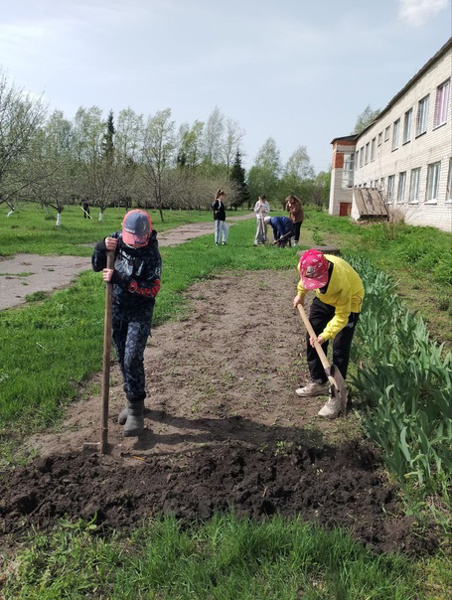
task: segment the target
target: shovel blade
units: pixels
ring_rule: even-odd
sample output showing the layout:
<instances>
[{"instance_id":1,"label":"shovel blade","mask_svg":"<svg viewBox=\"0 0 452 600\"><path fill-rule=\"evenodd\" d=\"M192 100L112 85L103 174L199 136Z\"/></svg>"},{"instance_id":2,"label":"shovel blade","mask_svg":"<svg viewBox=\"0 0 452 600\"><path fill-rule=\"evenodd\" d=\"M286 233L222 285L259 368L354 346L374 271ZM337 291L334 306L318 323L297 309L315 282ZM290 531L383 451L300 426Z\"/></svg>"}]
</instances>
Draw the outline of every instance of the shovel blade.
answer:
<instances>
[{"instance_id":1,"label":"shovel blade","mask_svg":"<svg viewBox=\"0 0 452 600\"><path fill-rule=\"evenodd\" d=\"M345 415L346 411L347 401L347 395L346 384L344 379L338 368L333 364L330 368L330 380L333 379L335 383L331 386L332 388L332 393L334 397L338 397L340 401L343 414Z\"/></svg>"}]
</instances>

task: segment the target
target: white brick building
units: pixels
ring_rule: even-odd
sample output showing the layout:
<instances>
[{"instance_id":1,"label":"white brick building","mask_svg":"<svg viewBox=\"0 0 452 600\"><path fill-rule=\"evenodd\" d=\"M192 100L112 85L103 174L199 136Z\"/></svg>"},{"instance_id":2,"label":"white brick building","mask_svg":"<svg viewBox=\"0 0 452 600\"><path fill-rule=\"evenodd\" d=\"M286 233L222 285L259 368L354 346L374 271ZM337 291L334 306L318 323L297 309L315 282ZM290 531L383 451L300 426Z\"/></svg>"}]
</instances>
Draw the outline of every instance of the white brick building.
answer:
<instances>
[{"instance_id":1,"label":"white brick building","mask_svg":"<svg viewBox=\"0 0 452 600\"><path fill-rule=\"evenodd\" d=\"M418 225L429 225L452 232L452 112L451 105L452 43L451 39L436 53L390 102L381 112L376 120L359 134L334 139L329 213L333 215L351 214L354 218L359 217L356 203L353 199L353 189L357 187L379 190L389 207L398 209L404 214L406 222Z\"/></svg>"}]
</instances>

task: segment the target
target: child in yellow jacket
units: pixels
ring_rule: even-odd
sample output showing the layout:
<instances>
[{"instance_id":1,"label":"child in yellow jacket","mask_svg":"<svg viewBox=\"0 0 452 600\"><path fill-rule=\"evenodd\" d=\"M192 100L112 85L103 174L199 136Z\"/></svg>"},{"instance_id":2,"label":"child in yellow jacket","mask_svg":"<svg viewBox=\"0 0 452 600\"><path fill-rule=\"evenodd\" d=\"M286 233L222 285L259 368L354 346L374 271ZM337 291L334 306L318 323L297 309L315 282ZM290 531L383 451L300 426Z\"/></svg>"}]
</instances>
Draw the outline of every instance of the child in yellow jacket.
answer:
<instances>
[{"instance_id":1,"label":"child in yellow jacket","mask_svg":"<svg viewBox=\"0 0 452 600\"><path fill-rule=\"evenodd\" d=\"M311 305L309 319L319 342L326 354L329 340L333 340L333 364L339 369L345 381L347 373L352 340L361 309L364 296L364 287L358 274L346 261L339 257L323 253L315 249L310 249L302 255L298 268L301 278L297 288L297 295L294 299L294 308L299 304L303 304L306 293L310 290L315 290L315 297ZM307 358L311 379L305 386L296 390L297 395L304 397L321 395L328 392L329 387L327 377L314 345L314 339L307 334ZM319 413L321 417L336 418L341 410L340 401L331 396Z\"/></svg>"}]
</instances>

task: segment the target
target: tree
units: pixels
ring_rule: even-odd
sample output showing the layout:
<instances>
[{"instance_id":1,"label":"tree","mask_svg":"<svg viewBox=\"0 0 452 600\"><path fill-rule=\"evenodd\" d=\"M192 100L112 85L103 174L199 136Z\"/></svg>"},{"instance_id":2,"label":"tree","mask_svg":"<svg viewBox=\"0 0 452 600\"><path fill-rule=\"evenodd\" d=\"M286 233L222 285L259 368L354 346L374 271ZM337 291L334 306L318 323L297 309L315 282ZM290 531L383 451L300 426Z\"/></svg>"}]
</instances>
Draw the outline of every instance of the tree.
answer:
<instances>
[{"instance_id":1,"label":"tree","mask_svg":"<svg viewBox=\"0 0 452 600\"><path fill-rule=\"evenodd\" d=\"M30 180L23 180L25 162L30 158L34 139L45 120L46 110L41 100L32 100L23 90L10 85L5 75L0 70L0 204L5 203L14 212L14 201L22 195L30 184Z\"/></svg>"},{"instance_id":2,"label":"tree","mask_svg":"<svg viewBox=\"0 0 452 600\"><path fill-rule=\"evenodd\" d=\"M142 163L143 169L142 173L144 186L150 189L151 196L153 200L152 204L158 209L160 213L161 221L163 222L163 215L164 199L174 184L174 180L170 174L170 170L174 165L175 161L176 141L174 130L176 125L171 119L171 109L168 108L161 111L158 111L154 117L149 117L147 123L145 130L142 152ZM148 193L147 190L142 192L146 199Z\"/></svg>"},{"instance_id":3,"label":"tree","mask_svg":"<svg viewBox=\"0 0 452 600\"><path fill-rule=\"evenodd\" d=\"M265 194L271 203L271 199L278 195L279 191L279 178L281 171L280 151L277 147L274 139L269 137L259 151L256 157L255 164L250 170L248 176L248 186L251 198L257 198L260 194Z\"/></svg>"},{"instance_id":4,"label":"tree","mask_svg":"<svg viewBox=\"0 0 452 600\"><path fill-rule=\"evenodd\" d=\"M377 118L380 112L380 109L372 110L370 106L371 105L367 105L363 112L359 115L358 115L354 130L352 133L356 134L360 133Z\"/></svg>"},{"instance_id":5,"label":"tree","mask_svg":"<svg viewBox=\"0 0 452 600\"><path fill-rule=\"evenodd\" d=\"M74 135L75 140L74 149L79 168L78 185L78 195L85 198L89 198L91 203L99 208L99 221L103 219L104 210L120 195L122 177L123 173L121 167L116 158L113 139L114 135L114 129L113 120L105 122L102 118L102 110L94 106L89 109L79 108L75 116Z\"/></svg>"},{"instance_id":6,"label":"tree","mask_svg":"<svg viewBox=\"0 0 452 600\"><path fill-rule=\"evenodd\" d=\"M210 164L222 162L223 158L223 144L224 122L224 118L217 106L216 106L207 120L204 130L204 161Z\"/></svg>"},{"instance_id":7,"label":"tree","mask_svg":"<svg viewBox=\"0 0 452 600\"><path fill-rule=\"evenodd\" d=\"M232 207L236 208L246 203L248 205L250 200L250 196L245 177L245 170L241 164L241 154L238 149L236 153L235 161L230 172L230 179L235 192L231 202Z\"/></svg>"},{"instance_id":8,"label":"tree","mask_svg":"<svg viewBox=\"0 0 452 600\"><path fill-rule=\"evenodd\" d=\"M225 135L223 156L226 163L227 169L229 170L234 156L239 152L239 147L242 140L244 136L244 131L240 127L238 122L231 119L227 119L226 126L226 131Z\"/></svg>"},{"instance_id":9,"label":"tree","mask_svg":"<svg viewBox=\"0 0 452 600\"><path fill-rule=\"evenodd\" d=\"M63 207L75 199L74 190L74 179L76 175L75 163L71 154L72 126L70 122L65 119L62 111L54 111L43 128L35 138L35 141L32 160L27 161L27 172L26 177L28 178L33 200L39 202L42 206L54 208L57 212L56 225L61 227Z\"/></svg>"},{"instance_id":10,"label":"tree","mask_svg":"<svg viewBox=\"0 0 452 600\"><path fill-rule=\"evenodd\" d=\"M284 207L285 205L285 197L290 194L300 196L303 182L307 180L312 180L316 175L305 146L299 146L289 158L284 168L284 172L281 182L281 191L283 198L280 199Z\"/></svg>"}]
</instances>

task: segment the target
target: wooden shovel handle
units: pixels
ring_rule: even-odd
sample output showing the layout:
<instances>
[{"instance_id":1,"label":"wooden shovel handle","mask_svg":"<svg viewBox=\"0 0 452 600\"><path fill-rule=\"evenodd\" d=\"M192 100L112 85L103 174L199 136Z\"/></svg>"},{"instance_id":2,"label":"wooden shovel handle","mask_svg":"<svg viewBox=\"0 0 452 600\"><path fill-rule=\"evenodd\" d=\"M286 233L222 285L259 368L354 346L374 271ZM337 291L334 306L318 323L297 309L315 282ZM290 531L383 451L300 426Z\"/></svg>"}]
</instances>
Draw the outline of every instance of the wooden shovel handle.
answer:
<instances>
[{"instance_id":1,"label":"wooden shovel handle","mask_svg":"<svg viewBox=\"0 0 452 600\"><path fill-rule=\"evenodd\" d=\"M330 375L331 371L330 365L326 356L320 344L315 340L314 345L323 366L328 377ZM310 336L316 340L317 336L314 331L307 315L302 305L298 303L297 307L307 330Z\"/></svg>"},{"instance_id":2,"label":"wooden shovel handle","mask_svg":"<svg viewBox=\"0 0 452 600\"><path fill-rule=\"evenodd\" d=\"M101 454L107 453L108 439L108 421L109 399L110 356L111 352L111 338L112 316L112 290L113 286L110 282L106 282L105 301L104 332L103 343L103 359L102 382L101 428L100 449ZM107 252L107 261L106 268L114 270L115 254L113 250Z\"/></svg>"}]
</instances>

